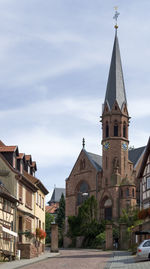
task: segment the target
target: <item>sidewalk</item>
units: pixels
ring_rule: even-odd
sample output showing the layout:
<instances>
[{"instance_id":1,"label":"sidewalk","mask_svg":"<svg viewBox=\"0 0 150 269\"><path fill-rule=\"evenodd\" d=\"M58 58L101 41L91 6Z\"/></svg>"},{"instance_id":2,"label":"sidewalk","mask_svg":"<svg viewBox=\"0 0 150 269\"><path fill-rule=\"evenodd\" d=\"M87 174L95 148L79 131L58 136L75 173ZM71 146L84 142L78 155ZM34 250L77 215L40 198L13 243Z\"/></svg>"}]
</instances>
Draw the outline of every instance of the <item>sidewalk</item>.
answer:
<instances>
[{"instance_id":1,"label":"sidewalk","mask_svg":"<svg viewBox=\"0 0 150 269\"><path fill-rule=\"evenodd\" d=\"M136 257L130 254L132 253L125 251L114 251L113 253L113 257L109 260L105 268L106 269L150 269L150 262L148 261L143 261L137 262L135 258Z\"/></svg>"},{"instance_id":2,"label":"sidewalk","mask_svg":"<svg viewBox=\"0 0 150 269\"><path fill-rule=\"evenodd\" d=\"M57 253L50 253L50 251L46 250L45 251L41 256L30 259L22 259L18 261L19 260L8 262L0 263L0 269L14 269L23 267L34 263L39 262L46 259L58 256L61 254Z\"/></svg>"}]
</instances>

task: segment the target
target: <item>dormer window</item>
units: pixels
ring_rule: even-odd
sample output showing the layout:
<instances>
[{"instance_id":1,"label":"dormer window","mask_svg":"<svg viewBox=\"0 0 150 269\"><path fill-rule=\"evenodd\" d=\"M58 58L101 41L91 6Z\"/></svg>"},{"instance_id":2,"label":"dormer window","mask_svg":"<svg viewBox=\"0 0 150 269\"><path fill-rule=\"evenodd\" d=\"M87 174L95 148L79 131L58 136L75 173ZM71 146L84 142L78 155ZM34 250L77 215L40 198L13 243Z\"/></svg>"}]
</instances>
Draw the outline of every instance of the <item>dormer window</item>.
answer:
<instances>
[{"instance_id":1,"label":"dormer window","mask_svg":"<svg viewBox=\"0 0 150 269\"><path fill-rule=\"evenodd\" d=\"M114 123L114 136L118 136L118 122L116 120Z\"/></svg>"},{"instance_id":2,"label":"dormer window","mask_svg":"<svg viewBox=\"0 0 150 269\"><path fill-rule=\"evenodd\" d=\"M117 110L117 105L115 105L115 110Z\"/></svg>"},{"instance_id":3,"label":"dormer window","mask_svg":"<svg viewBox=\"0 0 150 269\"><path fill-rule=\"evenodd\" d=\"M30 167L28 163L28 174L30 174Z\"/></svg>"},{"instance_id":4,"label":"dormer window","mask_svg":"<svg viewBox=\"0 0 150 269\"><path fill-rule=\"evenodd\" d=\"M20 173L23 174L23 162L21 160L20 165Z\"/></svg>"},{"instance_id":5,"label":"dormer window","mask_svg":"<svg viewBox=\"0 0 150 269\"><path fill-rule=\"evenodd\" d=\"M13 168L16 168L16 155L14 153L13 158Z\"/></svg>"}]
</instances>

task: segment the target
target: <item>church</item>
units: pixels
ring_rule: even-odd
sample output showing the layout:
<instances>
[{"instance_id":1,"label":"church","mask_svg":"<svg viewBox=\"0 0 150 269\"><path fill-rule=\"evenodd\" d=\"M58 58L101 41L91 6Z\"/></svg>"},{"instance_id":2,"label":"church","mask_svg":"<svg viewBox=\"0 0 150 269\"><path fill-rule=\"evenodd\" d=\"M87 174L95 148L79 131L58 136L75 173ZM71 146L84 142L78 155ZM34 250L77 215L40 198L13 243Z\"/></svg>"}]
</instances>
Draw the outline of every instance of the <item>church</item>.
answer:
<instances>
[{"instance_id":1,"label":"church","mask_svg":"<svg viewBox=\"0 0 150 269\"><path fill-rule=\"evenodd\" d=\"M98 216L100 222L103 219L116 221L120 218L123 209L127 209L135 206L139 204L139 184L137 179L137 175L141 164L145 149L145 147L135 148L129 149L129 132L130 118L128 110L127 101L120 52L117 31L118 27L116 23L115 28L115 35L111 61L105 97L101 116L102 134L102 156L86 151L84 140L83 141L83 147L79 155L69 176L66 180L66 233L68 229L68 216L77 215L79 207L87 197L94 195L98 204Z\"/></svg>"}]
</instances>

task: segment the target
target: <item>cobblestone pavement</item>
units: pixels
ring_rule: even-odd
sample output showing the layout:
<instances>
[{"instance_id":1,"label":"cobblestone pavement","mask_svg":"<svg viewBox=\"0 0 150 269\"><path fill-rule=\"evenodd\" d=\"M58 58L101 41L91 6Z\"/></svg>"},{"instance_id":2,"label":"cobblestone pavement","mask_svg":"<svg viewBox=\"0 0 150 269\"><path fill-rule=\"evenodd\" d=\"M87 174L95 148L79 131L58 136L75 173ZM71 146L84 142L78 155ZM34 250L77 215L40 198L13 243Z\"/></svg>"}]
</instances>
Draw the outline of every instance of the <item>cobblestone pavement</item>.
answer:
<instances>
[{"instance_id":1,"label":"cobblestone pavement","mask_svg":"<svg viewBox=\"0 0 150 269\"><path fill-rule=\"evenodd\" d=\"M24 267L26 269L35 269L33 268L40 269L89 269L104 269L108 260L109 260L112 254L112 252L105 252L98 250L62 250L61 249L60 254L61 255L56 258L47 259L47 260L28 266Z\"/></svg>"},{"instance_id":2,"label":"cobblestone pavement","mask_svg":"<svg viewBox=\"0 0 150 269\"><path fill-rule=\"evenodd\" d=\"M143 261L137 261L136 257L131 255L129 252L121 251L116 251L113 253L113 257L109 260L105 269L107 268L108 269L150 269L150 261L147 260Z\"/></svg>"}]
</instances>

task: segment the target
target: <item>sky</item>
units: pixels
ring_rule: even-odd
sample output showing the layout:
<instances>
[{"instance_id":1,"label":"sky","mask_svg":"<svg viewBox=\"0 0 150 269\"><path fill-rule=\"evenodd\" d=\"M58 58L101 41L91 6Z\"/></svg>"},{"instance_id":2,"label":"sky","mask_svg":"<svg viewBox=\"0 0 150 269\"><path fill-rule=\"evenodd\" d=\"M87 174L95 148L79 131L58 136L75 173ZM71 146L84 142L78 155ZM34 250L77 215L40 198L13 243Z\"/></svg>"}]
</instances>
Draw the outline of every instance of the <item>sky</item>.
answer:
<instances>
[{"instance_id":1,"label":"sky","mask_svg":"<svg viewBox=\"0 0 150 269\"><path fill-rule=\"evenodd\" d=\"M65 180L69 175L76 160L82 148L82 138L85 138L86 150L101 155L101 129L100 118L105 95L114 38L114 6L118 6L119 15L118 22L119 26L118 33L129 113L131 117L129 133L130 146L139 147L147 144L150 132L150 20L150 0L144 0L119 0L113 1L89 0L0 0L0 120L1 132L0 139L7 145L18 145L19 151L32 155L32 160L36 160L38 170L36 175L44 184L50 193L47 197L48 202L54 187L65 187Z\"/></svg>"}]
</instances>

